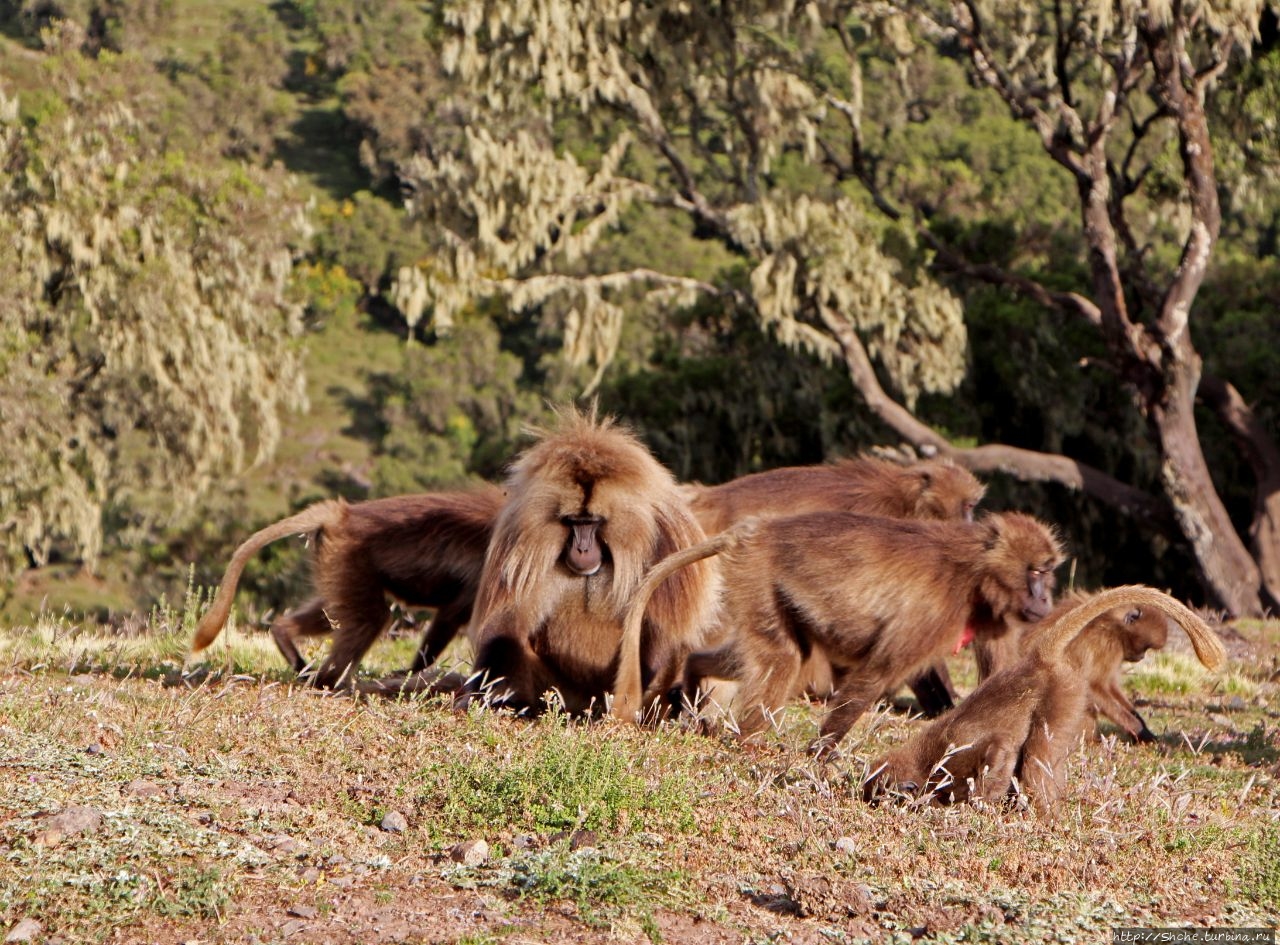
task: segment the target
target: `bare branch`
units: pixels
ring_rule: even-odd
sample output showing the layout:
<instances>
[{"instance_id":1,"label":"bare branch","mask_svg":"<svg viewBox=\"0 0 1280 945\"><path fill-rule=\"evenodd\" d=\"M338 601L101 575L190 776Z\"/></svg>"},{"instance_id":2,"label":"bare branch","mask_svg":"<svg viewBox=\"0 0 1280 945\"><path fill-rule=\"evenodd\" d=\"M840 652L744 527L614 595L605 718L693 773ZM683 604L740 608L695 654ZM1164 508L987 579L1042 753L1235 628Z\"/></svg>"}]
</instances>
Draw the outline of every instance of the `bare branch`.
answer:
<instances>
[{"instance_id":1,"label":"bare branch","mask_svg":"<svg viewBox=\"0 0 1280 945\"><path fill-rule=\"evenodd\" d=\"M1194 88L1196 98L1199 104L1203 106L1208 89L1228 66L1231 51L1234 45L1234 38L1228 33L1223 33L1214 45L1209 64L1197 72L1192 69L1187 69L1194 72Z\"/></svg>"},{"instance_id":2,"label":"bare branch","mask_svg":"<svg viewBox=\"0 0 1280 945\"><path fill-rule=\"evenodd\" d=\"M1195 356L1186 332L1191 303L1204 278L1210 254L1218 236L1222 216L1217 196L1212 147L1202 102L1187 92L1188 76L1184 32L1147 20L1142 30L1155 74L1154 95L1174 118L1192 214L1190 231L1184 243L1179 265L1164 297L1158 322L1164 347L1177 359L1184 360Z\"/></svg>"},{"instance_id":3,"label":"bare branch","mask_svg":"<svg viewBox=\"0 0 1280 945\"><path fill-rule=\"evenodd\" d=\"M819 306L820 318L839 344L850 377L869 408L879 419L914 446L951 458L976 472L989 473L1002 472L1027 481L1053 482L1087 494L1149 526L1164 531L1171 527L1172 521L1165 503L1092 467L1064 456L993 444L966 449L956 447L887 395L876 376L866 350L851 323L825 306Z\"/></svg>"},{"instance_id":4,"label":"bare branch","mask_svg":"<svg viewBox=\"0 0 1280 945\"><path fill-rule=\"evenodd\" d=\"M934 252L937 262L949 271L990 284L1006 287L1048 308L1079 317L1095 327L1100 327L1102 323L1101 313L1096 304L1080 293L1054 291L1033 279L1013 273L993 264L976 264L969 261L955 249L944 243L927 230L921 228L920 235Z\"/></svg>"},{"instance_id":5,"label":"bare branch","mask_svg":"<svg viewBox=\"0 0 1280 945\"><path fill-rule=\"evenodd\" d=\"M997 64L996 58L986 44L982 34L981 22L975 2L967 2L964 7L969 16L969 29L959 28L956 32L957 39L967 52L979 78L1000 95L1015 116L1030 123L1040 136L1047 153L1078 178L1088 179L1087 171L1077 154L1070 148L1068 136L1063 132L1067 128L1080 128L1082 124L1077 112L1065 101L1059 102L1057 119L1032 101Z\"/></svg>"}]
</instances>

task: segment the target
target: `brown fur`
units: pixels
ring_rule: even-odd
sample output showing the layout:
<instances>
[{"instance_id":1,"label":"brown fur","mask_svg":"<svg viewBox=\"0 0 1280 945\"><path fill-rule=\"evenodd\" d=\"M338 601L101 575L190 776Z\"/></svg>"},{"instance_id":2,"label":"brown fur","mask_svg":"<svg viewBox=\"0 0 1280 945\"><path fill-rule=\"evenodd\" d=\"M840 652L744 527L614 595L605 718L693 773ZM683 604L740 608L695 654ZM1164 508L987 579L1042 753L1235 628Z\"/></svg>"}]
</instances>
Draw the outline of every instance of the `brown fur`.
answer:
<instances>
[{"instance_id":1,"label":"brown fur","mask_svg":"<svg viewBox=\"0 0 1280 945\"><path fill-rule=\"evenodd\" d=\"M1123 662L1137 662L1151 649L1161 650L1167 642L1170 621L1159 609L1120 606L1101 614L1068 646L1068 656L1072 664L1080 668L1089 685L1092 715L1104 715L1136 741L1153 741L1157 739L1121 688L1121 667ZM976 646L980 681L1014 664L1034 646L1037 639L1057 616L1089 600L1092 595L1077 591L1064 598L1049 621L1026 627L1019 627L1002 638Z\"/></svg>"},{"instance_id":2,"label":"brown fur","mask_svg":"<svg viewBox=\"0 0 1280 945\"><path fill-rule=\"evenodd\" d=\"M1002 634L1006 615L1040 618L1051 610L1052 573L1062 556L1053 532L1032 518L1015 513L991 515L977 523L893 520L829 511L766 521L722 556L726 584L724 625L736 630L720 648L698 652L689 659L684 678L684 693L693 694L704 676L736 679L742 684L736 700L738 729L744 737L763 730L772 714L800 690L803 661L817 650L832 666L836 687L815 750L824 751L839 741L858 717L887 689L894 688L953 649L967 626L979 634Z\"/></svg>"},{"instance_id":3,"label":"brown fur","mask_svg":"<svg viewBox=\"0 0 1280 945\"><path fill-rule=\"evenodd\" d=\"M1086 666L1076 660L1088 660L1095 648L1076 645L1086 636L1107 636L1111 630L1104 616L1136 607L1159 612L1175 620L1188 634L1201 661L1211 669L1221 665L1226 655L1220 642L1200 619L1180 603L1153 589L1135 586L1112 589L1090 597L1074 597L1060 605L1037 629L1025 655L1013 666L999 671L982 683L958 708L923 728L903 746L876 762L864 787L864 798L871 800L887 791L925 796L941 803L977 798L994 803L1005 799L1015 778L1040 811L1049 814L1065 787L1065 759L1078 740L1087 716L1090 697Z\"/></svg>"},{"instance_id":4,"label":"brown fur","mask_svg":"<svg viewBox=\"0 0 1280 945\"><path fill-rule=\"evenodd\" d=\"M986 489L968 470L948 460L931 460L905 466L875 457L865 456L825 465L780 468L745 476L714 487L685 486L693 512L708 535L716 535L745 517L773 518L813 512L844 511L890 518L971 521ZM944 662L940 662L909 682L922 711L931 717L953 706L956 695ZM809 659L803 671L810 690L823 696L830 694L831 670L818 655Z\"/></svg>"},{"instance_id":5,"label":"brown fur","mask_svg":"<svg viewBox=\"0 0 1280 945\"><path fill-rule=\"evenodd\" d=\"M708 535L718 534L736 521L749 516L765 518L838 510L890 518L970 521L986 489L969 471L947 460L930 460L907 467L868 455L824 465L779 468L748 475L717 486L685 486L693 512Z\"/></svg>"},{"instance_id":6,"label":"brown fur","mask_svg":"<svg viewBox=\"0 0 1280 945\"><path fill-rule=\"evenodd\" d=\"M475 675L463 703L488 683L493 699L523 710L539 711L541 695L555 688L571 712L603 706L603 697L613 686L624 611L648 569L668 555L705 538L671 476L633 435L612 424L570 411L560 416L560 424L517 458L507 480L509 500L497 522L485 563L470 636L476 652ZM655 594L643 616L643 681L653 695L670 688L687 652L700 642L705 627L715 618L719 574L712 562L701 562L681 572ZM587 577L572 571L566 552L570 532L562 522L567 517L594 517L599 520L598 541L603 546L599 570Z\"/></svg>"},{"instance_id":7,"label":"brown fur","mask_svg":"<svg viewBox=\"0 0 1280 945\"><path fill-rule=\"evenodd\" d=\"M240 576L249 559L268 543L293 535L312 535L314 598L272 623L272 636L286 659L300 673L308 665L297 649L297 638L334 633L330 651L312 679L316 685L330 688L349 682L358 663L390 620L389 597L410 606L437 608L415 660L414 671L431 664L470 616L492 526L504 501L503 491L493 485L476 489L436 494L408 495L351 504L339 499L321 502L255 533L235 551L213 602L197 628L192 647L196 653L211 644L227 621Z\"/></svg>"}]
</instances>

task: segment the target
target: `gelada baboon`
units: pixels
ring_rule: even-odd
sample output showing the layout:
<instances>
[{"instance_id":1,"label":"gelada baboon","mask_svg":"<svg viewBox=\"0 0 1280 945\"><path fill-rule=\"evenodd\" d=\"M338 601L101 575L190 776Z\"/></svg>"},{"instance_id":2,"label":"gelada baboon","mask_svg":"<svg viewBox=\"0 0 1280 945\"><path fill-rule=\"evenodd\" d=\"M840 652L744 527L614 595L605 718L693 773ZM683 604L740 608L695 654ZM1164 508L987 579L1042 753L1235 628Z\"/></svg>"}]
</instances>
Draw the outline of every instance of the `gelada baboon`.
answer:
<instances>
[{"instance_id":1,"label":"gelada baboon","mask_svg":"<svg viewBox=\"0 0 1280 945\"><path fill-rule=\"evenodd\" d=\"M744 476L716 486L689 485L684 487L694 514L708 536L717 534L738 520L751 516L767 518L835 510L892 518L972 521L986 488L968 470L948 460L929 460L906 466L875 457L864 456L821 465L784 467Z\"/></svg>"},{"instance_id":2,"label":"gelada baboon","mask_svg":"<svg viewBox=\"0 0 1280 945\"><path fill-rule=\"evenodd\" d=\"M330 688L351 682L358 663L390 620L391 599L412 607L436 608L415 659L414 672L431 664L469 619L492 527L505 500L501 488L488 485L469 490L393 497L350 504L340 499L323 501L255 533L235 551L211 605L196 629L192 650L196 653L213 643L228 619L238 581L249 559L265 545L292 535L312 536L312 580L316 594L306 603L272 623L271 634L288 663L300 674L308 667L297 646L298 638L334 634L329 652L311 679L316 686Z\"/></svg>"},{"instance_id":3,"label":"gelada baboon","mask_svg":"<svg viewBox=\"0 0 1280 945\"><path fill-rule=\"evenodd\" d=\"M1200 618L1172 598L1146 587L1128 585L1072 601L1055 610L1036 635L1027 652L1016 664L989 677L958 707L920 730L903 746L873 764L862 793L870 801L885 793L927 797L942 803L978 798L991 803L1003 801L1017 777L1021 789L1043 814L1050 812L1065 787L1065 760L1087 724L1090 693L1087 668L1074 659L1089 656L1091 649L1073 647L1081 637L1110 631L1099 618L1115 610L1140 609L1165 614L1185 629L1201 662L1212 670L1222 664L1226 654L1220 641Z\"/></svg>"},{"instance_id":4,"label":"gelada baboon","mask_svg":"<svg viewBox=\"0 0 1280 945\"><path fill-rule=\"evenodd\" d=\"M718 649L696 652L688 659L683 684L685 698L692 698L704 676L739 680L734 706L739 731L744 738L762 730L777 710L799 691L801 666L812 653L819 650L832 667L836 687L812 750L820 754L832 748L882 693L901 684L971 637L1003 634L1009 615L1033 622L1052 610L1053 572L1062 559L1058 542L1049 527L1020 513L991 514L975 523L892 520L830 511L763 521L722 550L713 540L702 547L719 555L726 588L722 624L733 632ZM634 694L633 652L629 636L619 669L619 690L615 705L620 715L631 712ZM655 585L671 571L662 565L650 576Z\"/></svg>"},{"instance_id":5,"label":"gelada baboon","mask_svg":"<svg viewBox=\"0 0 1280 945\"><path fill-rule=\"evenodd\" d=\"M694 513L708 536L720 533L735 522L747 517L770 518L836 510L892 518L973 521L974 511L985 493L985 487L966 469L946 459L929 460L906 466L876 457L864 456L828 464L779 468L744 476L716 486L689 485L684 487ZM934 716L954 705L955 693L944 661L908 681L924 714ZM811 690L830 690L830 671L820 658L813 658L804 670Z\"/></svg>"},{"instance_id":6,"label":"gelada baboon","mask_svg":"<svg viewBox=\"0 0 1280 945\"><path fill-rule=\"evenodd\" d=\"M601 708L613 684L624 611L648 569L667 555L705 539L670 473L660 465L638 439L612 422L566 409L555 427L516 459L505 484L509 500L499 516L485 562L473 619L467 631L475 649L474 673L460 704L484 691L490 700L536 714L544 694L555 689L571 713ZM698 644L717 610L718 569L704 560L684 570L648 600L637 654L645 688L662 694L672 685L688 651Z\"/></svg>"},{"instance_id":7,"label":"gelada baboon","mask_svg":"<svg viewBox=\"0 0 1280 945\"><path fill-rule=\"evenodd\" d=\"M1148 650L1163 648L1168 639L1169 619L1161 610L1134 606L1118 606L1094 618L1087 629L1076 637L1066 650L1069 661L1081 670L1089 685L1093 714L1105 716L1136 741L1149 742L1157 739L1121 688L1121 663L1139 661ZM975 646L980 681L1013 665L1024 656L1058 616L1086 602L1092 595L1077 590L1063 598L1047 620L1034 625L1014 628L1004 638Z\"/></svg>"}]
</instances>

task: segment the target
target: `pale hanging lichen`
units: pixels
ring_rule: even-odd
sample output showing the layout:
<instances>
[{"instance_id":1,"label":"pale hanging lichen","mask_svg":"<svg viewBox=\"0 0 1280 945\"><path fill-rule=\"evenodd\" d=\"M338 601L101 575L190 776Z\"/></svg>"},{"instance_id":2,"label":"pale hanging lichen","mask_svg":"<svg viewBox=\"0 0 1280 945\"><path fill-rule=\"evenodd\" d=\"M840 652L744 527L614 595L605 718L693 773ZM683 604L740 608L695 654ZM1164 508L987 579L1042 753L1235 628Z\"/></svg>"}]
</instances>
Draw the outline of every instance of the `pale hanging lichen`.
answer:
<instances>
[{"instance_id":1,"label":"pale hanging lichen","mask_svg":"<svg viewBox=\"0 0 1280 945\"><path fill-rule=\"evenodd\" d=\"M5 381L0 386L0 432L20 461L7 463L0 475L0 524L5 562L44 562L56 548L91 565L102 547L101 511L109 504L137 521L143 507L175 515L228 472L270 455L280 440L280 412L305 405L302 370L293 338L301 333L301 310L288 291L294 257L306 234L305 214L283 175L197 163L148 148L148 131L124 105L94 100L88 89L70 89L86 98L54 124L19 125L13 101L0 95L0 164L11 171L0 179L0 353Z\"/></svg>"},{"instance_id":2,"label":"pale hanging lichen","mask_svg":"<svg viewBox=\"0 0 1280 945\"><path fill-rule=\"evenodd\" d=\"M617 350L624 314L640 305L687 300L690 292L720 293L751 305L780 342L832 359L841 349L816 314L819 305L849 320L909 406L925 391L950 391L964 374L966 338L958 300L913 262L910 267L881 249L878 227L849 199L784 192L770 185L769 174L785 152L815 166L824 158L818 138L832 108L856 117L861 109L860 76L854 71L845 95L816 80L811 53L843 13L830 3L747 1L732 8L683 2L634 4L625 0L465 0L444 10L443 67L462 85L474 110L457 147L428 149L404 163L399 172L413 193L409 209L441 236L442 252L416 275L402 274L395 290L408 319L428 312L441 325L479 298L501 294L514 309L557 313L570 363L596 365L592 388ZM750 291L744 293L728 272L710 281L680 268L680 259L610 274L594 253L603 237L635 202L676 209L749 263ZM588 165L546 129L574 119L602 132L610 145ZM913 42L904 17L869 18L900 46Z\"/></svg>"}]
</instances>

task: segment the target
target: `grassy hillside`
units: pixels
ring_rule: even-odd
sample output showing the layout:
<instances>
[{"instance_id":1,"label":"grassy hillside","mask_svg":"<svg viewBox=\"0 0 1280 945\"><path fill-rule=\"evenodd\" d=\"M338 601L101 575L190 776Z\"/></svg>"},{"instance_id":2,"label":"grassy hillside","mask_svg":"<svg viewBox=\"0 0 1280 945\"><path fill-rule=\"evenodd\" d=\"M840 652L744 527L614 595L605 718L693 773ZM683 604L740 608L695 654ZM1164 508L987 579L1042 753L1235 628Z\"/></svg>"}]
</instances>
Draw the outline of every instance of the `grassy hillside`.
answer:
<instances>
[{"instance_id":1,"label":"grassy hillside","mask_svg":"<svg viewBox=\"0 0 1280 945\"><path fill-rule=\"evenodd\" d=\"M1280 747L1274 678L1280 627L1256 624L1234 643L1231 670L1208 679L1181 652L1149 657L1135 679L1143 712L1162 740L1141 748L1107 737L1072 756L1069 799L1051 822L1028 813L866 806L855 796L865 763L916 725L900 712L885 711L855 726L842 761L820 766L802 754L816 711L798 706L764 745L749 748L664 726L656 730L546 718L534 724L494 712L453 713L441 704L414 700L355 702L294 687L263 634L231 632L191 676L180 673L192 615L165 610L133 637L105 637L51 621L0 636L0 755L9 775L0 780L0 931L39 922L38 942L596 942L1102 941L1115 926L1275 926L1280 920ZM378 673L407 660L406 644L382 644L369 667Z\"/></svg>"}]
</instances>

